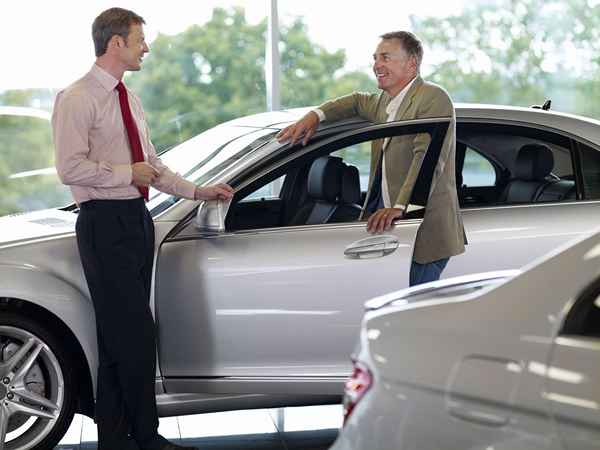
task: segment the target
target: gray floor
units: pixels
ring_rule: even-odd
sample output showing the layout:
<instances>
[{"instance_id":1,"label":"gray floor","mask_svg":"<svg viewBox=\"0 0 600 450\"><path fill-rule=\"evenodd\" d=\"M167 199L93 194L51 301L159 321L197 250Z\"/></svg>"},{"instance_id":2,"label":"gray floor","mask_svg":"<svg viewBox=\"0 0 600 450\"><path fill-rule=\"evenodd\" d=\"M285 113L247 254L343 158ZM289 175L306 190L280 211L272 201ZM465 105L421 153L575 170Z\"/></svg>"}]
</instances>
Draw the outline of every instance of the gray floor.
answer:
<instances>
[{"instance_id":1,"label":"gray floor","mask_svg":"<svg viewBox=\"0 0 600 450\"><path fill-rule=\"evenodd\" d=\"M342 405L328 405L324 406L294 407L289 408L236 411L164 418L160 418L159 433L174 442L186 445L194 444L205 450L239 449L268 450L324 450L330 447L336 437L342 422ZM96 427L92 420L77 414L67 434L55 450L95 450L97 437Z\"/></svg>"}]
</instances>

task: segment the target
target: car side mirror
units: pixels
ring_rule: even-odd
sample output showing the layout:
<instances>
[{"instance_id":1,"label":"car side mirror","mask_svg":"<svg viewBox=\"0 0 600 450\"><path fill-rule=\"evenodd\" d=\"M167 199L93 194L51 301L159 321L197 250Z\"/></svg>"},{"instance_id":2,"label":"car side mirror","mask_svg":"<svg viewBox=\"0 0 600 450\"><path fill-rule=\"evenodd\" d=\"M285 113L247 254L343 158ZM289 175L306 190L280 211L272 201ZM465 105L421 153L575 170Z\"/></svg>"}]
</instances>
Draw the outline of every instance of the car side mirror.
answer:
<instances>
[{"instance_id":1,"label":"car side mirror","mask_svg":"<svg viewBox=\"0 0 600 450\"><path fill-rule=\"evenodd\" d=\"M202 202L198 208L197 214L195 220L195 226L199 231L220 232L225 231L225 218L232 200L225 201L218 199L220 200L209 200Z\"/></svg>"}]
</instances>

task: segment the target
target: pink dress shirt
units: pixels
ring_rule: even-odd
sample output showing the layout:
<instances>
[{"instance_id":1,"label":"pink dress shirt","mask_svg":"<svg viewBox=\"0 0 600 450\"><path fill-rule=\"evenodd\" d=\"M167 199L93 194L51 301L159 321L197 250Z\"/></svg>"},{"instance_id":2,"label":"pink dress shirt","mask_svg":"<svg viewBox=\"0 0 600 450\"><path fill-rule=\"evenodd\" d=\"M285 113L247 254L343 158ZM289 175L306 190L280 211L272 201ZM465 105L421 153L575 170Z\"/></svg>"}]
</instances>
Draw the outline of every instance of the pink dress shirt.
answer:
<instances>
[{"instance_id":1,"label":"pink dress shirt","mask_svg":"<svg viewBox=\"0 0 600 450\"><path fill-rule=\"evenodd\" d=\"M118 80L98 66L94 64L91 70L83 77L59 93L56 98L52 119L57 173L63 183L70 186L75 201L79 204L91 199L130 199L140 197L140 192L132 183L132 156L120 108L118 94L116 87ZM195 185L172 171L160 161L151 142L140 99L132 92L128 90L128 94L131 111L139 131L145 160L159 171L160 175L152 186L160 191L190 199L194 199Z\"/></svg>"}]
</instances>

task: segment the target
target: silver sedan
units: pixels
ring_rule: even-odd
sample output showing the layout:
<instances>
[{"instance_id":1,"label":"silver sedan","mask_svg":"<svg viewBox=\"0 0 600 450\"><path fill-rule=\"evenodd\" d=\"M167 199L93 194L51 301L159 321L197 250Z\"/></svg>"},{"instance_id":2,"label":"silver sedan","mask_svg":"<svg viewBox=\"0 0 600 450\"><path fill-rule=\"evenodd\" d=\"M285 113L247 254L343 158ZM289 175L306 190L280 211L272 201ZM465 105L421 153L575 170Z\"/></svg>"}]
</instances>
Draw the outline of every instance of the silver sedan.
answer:
<instances>
[{"instance_id":1,"label":"silver sedan","mask_svg":"<svg viewBox=\"0 0 600 450\"><path fill-rule=\"evenodd\" d=\"M352 376L346 384L346 423L332 450L494 449L503 450L592 450L600 447L600 237L598 233L555 251L540 262L525 268L523 273L492 273L459 277L391 294L368 302Z\"/></svg>"},{"instance_id":2,"label":"silver sedan","mask_svg":"<svg viewBox=\"0 0 600 450\"><path fill-rule=\"evenodd\" d=\"M154 192L148 206L154 218L156 231L156 260L151 305L159 329L156 388L160 415L172 415L229 409L338 402L351 365L348 358L357 334L365 299L406 287L414 240L423 214L417 207L388 234L371 236L359 217L368 182L370 141L393 135L430 134L429 154L436 155L450 123L449 117L372 125L359 119L324 125L307 147L282 145L273 138L280 129L307 112L301 109L245 117L213 128L163 154L165 163L198 185L225 181L237 189L232 203L198 203ZM461 105L457 109L457 187L469 243L466 253L451 259L444 276L517 268L575 236L589 232L600 220L600 122L538 109ZM0 450L52 446L65 432L75 411L92 415L97 359L94 313L80 263L73 231L77 210L72 206L59 210L49 210L0 218ZM423 185L411 203L423 206L429 186ZM424 165L421 180L431 179L431 166Z\"/></svg>"}]
</instances>

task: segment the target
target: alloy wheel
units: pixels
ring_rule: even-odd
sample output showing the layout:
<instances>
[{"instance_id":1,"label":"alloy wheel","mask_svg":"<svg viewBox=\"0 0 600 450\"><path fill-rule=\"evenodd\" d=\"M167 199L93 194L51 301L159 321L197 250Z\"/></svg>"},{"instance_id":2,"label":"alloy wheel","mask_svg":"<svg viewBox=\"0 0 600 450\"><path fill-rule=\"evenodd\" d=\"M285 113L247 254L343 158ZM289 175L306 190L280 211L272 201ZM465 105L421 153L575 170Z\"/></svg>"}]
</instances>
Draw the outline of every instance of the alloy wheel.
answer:
<instances>
[{"instance_id":1,"label":"alloy wheel","mask_svg":"<svg viewBox=\"0 0 600 450\"><path fill-rule=\"evenodd\" d=\"M53 429L63 407L65 382L60 364L50 347L42 340L28 331L16 327L0 325L0 450L22 450L35 448Z\"/></svg>"}]
</instances>

